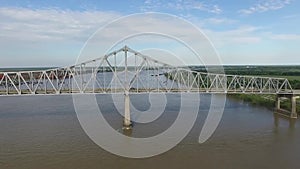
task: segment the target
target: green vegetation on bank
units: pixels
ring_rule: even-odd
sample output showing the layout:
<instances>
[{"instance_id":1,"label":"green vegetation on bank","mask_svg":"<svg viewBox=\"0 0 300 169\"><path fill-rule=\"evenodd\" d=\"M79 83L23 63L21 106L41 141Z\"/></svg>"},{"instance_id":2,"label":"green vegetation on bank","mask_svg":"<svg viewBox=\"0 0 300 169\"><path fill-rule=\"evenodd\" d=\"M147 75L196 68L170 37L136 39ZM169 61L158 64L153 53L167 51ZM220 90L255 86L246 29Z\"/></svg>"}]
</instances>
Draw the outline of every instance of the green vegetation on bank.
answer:
<instances>
[{"instance_id":1,"label":"green vegetation on bank","mask_svg":"<svg viewBox=\"0 0 300 169\"><path fill-rule=\"evenodd\" d=\"M276 96L274 95L263 95L245 94L228 94L228 97L233 98L234 98L248 102L254 105L257 105L266 107L272 109L274 109L276 104ZM287 99L281 101L281 108L287 110L291 111L291 103L289 99ZM300 113L300 104L297 104L297 112Z\"/></svg>"},{"instance_id":2,"label":"green vegetation on bank","mask_svg":"<svg viewBox=\"0 0 300 169\"><path fill-rule=\"evenodd\" d=\"M262 95L246 94L228 94L229 97L236 98L240 100L247 101L245 102L250 102L255 105L262 105L270 108L274 108L275 102L275 96L271 95Z\"/></svg>"}]
</instances>

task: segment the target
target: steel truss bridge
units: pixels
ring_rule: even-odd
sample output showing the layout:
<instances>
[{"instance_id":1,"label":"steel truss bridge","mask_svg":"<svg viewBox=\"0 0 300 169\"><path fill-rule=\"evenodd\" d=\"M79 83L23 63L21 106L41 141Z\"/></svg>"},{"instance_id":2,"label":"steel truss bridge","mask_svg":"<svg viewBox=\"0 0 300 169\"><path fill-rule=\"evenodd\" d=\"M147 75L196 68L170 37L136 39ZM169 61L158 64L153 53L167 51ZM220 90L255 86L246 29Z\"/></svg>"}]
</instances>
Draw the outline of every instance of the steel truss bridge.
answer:
<instances>
[{"instance_id":1,"label":"steel truss bridge","mask_svg":"<svg viewBox=\"0 0 300 169\"><path fill-rule=\"evenodd\" d=\"M169 92L189 92L212 93L242 93L265 94L292 94L294 92L289 82L286 78L280 78L249 76L219 74L211 73L206 73L194 71L186 67L176 67L159 61L129 48L125 46L102 57L82 63L67 67L36 71L4 72L0 72L0 95L39 95L52 94L75 93L112 93L125 92L127 89L130 93Z\"/></svg>"},{"instance_id":2,"label":"steel truss bridge","mask_svg":"<svg viewBox=\"0 0 300 169\"><path fill-rule=\"evenodd\" d=\"M261 77L253 76L231 75L212 73L194 71L186 67L173 66L159 61L126 46L120 49L98 58L67 67L35 71L0 72L0 96L17 95L40 95L86 93L141 93L164 92L187 92L210 93L216 93L265 94L288 95L294 95L295 92L286 78Z\"/></svg>"}]
</instances>

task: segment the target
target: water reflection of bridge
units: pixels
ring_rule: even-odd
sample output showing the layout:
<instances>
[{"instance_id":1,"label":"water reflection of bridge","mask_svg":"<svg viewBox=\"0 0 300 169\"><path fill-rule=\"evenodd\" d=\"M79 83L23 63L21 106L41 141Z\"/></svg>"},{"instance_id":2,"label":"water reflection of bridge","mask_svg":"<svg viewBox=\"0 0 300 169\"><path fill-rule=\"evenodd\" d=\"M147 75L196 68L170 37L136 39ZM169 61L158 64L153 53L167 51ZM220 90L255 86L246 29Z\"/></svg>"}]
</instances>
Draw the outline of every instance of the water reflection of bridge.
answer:
<instances>
[{"instance_id":1,"label":"water reflection of bridge","mask_svg":"<svg viewBox=\"0 0 300 169\"><path fill-rule=\"evenodd\" d=\"M296 100L300 92L293 90L288 80L284 78L262 77L252 76L230 75L211 73L204 73L191 70L186 67L178 67L163 63L150 57L129 48L126 46L102 57L67 67L36 71L0 72L0 95L5 96L12 95L16 96L23 95L37 95L87 93L125 93L125 112L124 125L130 125L129 93L178 92L187 92L210 93L224 94L228 93L235 94L270 94L277 95L277 108L280 109L280 100L283 98L290 98L292 102L292 106L291 117L297 117L296 110Z\"/></svg>"}]
</instances>

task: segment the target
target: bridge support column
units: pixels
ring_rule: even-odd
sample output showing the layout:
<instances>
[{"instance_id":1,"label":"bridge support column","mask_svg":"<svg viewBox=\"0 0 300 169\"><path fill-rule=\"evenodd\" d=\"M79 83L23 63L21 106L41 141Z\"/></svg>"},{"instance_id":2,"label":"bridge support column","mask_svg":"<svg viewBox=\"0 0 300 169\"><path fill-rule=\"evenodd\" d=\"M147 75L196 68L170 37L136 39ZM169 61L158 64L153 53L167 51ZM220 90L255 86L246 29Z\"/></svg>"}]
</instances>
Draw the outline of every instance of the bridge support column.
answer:
<instances>
[{"instance_id":1,"label":"bridge support column","mask_svg":"<svg viewBox=\"0 0 300 169\"><path fill-rule=\"evenodd\" d=\"M281 101L280 103L281 100L279 96L276 96L276 110L280 110L281 108Z\"/></svg>"},{"instance_id":2,"label":"bridge support column","mask_svg":"<svg viewBox=\"0 0 300 169\"><path fill-rule=\"evenodd\" d=\"M130 103L129 92L125 92L125 107L124 118L123 125L123 129L131 129L132 125L131 123L130 112Z\"/></svg>"},{"instance_id":3,"label":"bridge support column","mask_svg":"<svg viewBox=\"0 0 300 169\"><path fill-rule=\"evenodd\" d=\"M297 116L296 103L296 99L300 97L293 94L279 94L281 95L277 95L276 100L276 111L280 114L284 115L285 116L290 116L288 117L296 119L298 115ZM280 103L281 105L280 100L281 102L282 98L290 99L291 103L291 111L286 110L282 109Z\"/></svg>"},{"instance_id":4,"label":"bridge support column","mask_svg":"<svg viewBox=\"0 0 300 169\"><path fill-rule=\"evenodd\" d=\"M296 99L299 97L295 96L292 96L291 99L291 107L292 105L291 110L291 118L297 118L296 103Z\"/></svg>"}]
</instances>

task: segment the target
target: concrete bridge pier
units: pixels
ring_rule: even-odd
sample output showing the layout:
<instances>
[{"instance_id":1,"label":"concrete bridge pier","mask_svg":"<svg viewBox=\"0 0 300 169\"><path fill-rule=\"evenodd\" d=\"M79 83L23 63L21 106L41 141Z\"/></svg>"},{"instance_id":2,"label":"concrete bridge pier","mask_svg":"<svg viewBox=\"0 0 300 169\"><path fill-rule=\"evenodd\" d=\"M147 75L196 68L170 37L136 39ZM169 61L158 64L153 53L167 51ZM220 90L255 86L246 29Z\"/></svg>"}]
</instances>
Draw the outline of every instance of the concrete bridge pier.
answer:
<instances>
[{"instance_id":1,"label":"concrete bridge pier","mask_svg":"<svg viewBox=\"0 0 300 169\"><path fill-rule=\"evenodd\" d=\"M296 99L300 96L292 96L291 99L291 107L292 105L291 110L291 118L297 118L296 103Z\"/></svg>"},{"instance_id":2,"label":"concrete bridge pier","mask_svg":"<svg viewBox=\"0 0 300 169\"><path fill-rule=\"evenodd\" d=\"M296 103L297 100L300 96L297 96L293 94L279 94L281 95L277 95L276 100L276 110L281 113L286 114L287 112L290 113L289 116L291 118L292 118L296 119L298 115L297 116ZM281 101L283 98L287 98L291 100L291 110L290 112L288 111L281 108Z\"/></svg>"},{"instance_id":3,"label":"concrete bridge pier","mask_svg":"<svg viewBox=\"0 0 300 169\"><path fill-rule=\"evenodd\" d=\"M281 96L280 98L277 94L276 99L276 110L280 110L281 108Z\"/></svg>"},{"instance_id":4,"label":"concrete bridge pier","mask_svg":"<svg viewBox=\"0 0 300 169\"><path fill-rule=\"evenodd\" d=\"M130 101L129 94L130 84L128 76L128 58L127 54L128 50L127 46L124 47L125 57L125 71L124 69L125 75L125 86L126 84L125 91L125 101L124 99L125 107L124 118L123 125L123 129L128 130L132 128L131 118L130 111Z\"/></svg>"},{"instance_id":5,"label":"concrete bridge pier","mask_svg":"<svg viewBox=\"0 0 300 169\"><path fill-rule=\"evenodd\" d=\"M124 99L125 107L124 118L123 125L123 129L124 129L128 130L132 128L132 126L130 114L130 101L129 92L125 92L125 101Z\"/></svg>"}]
</instances>

